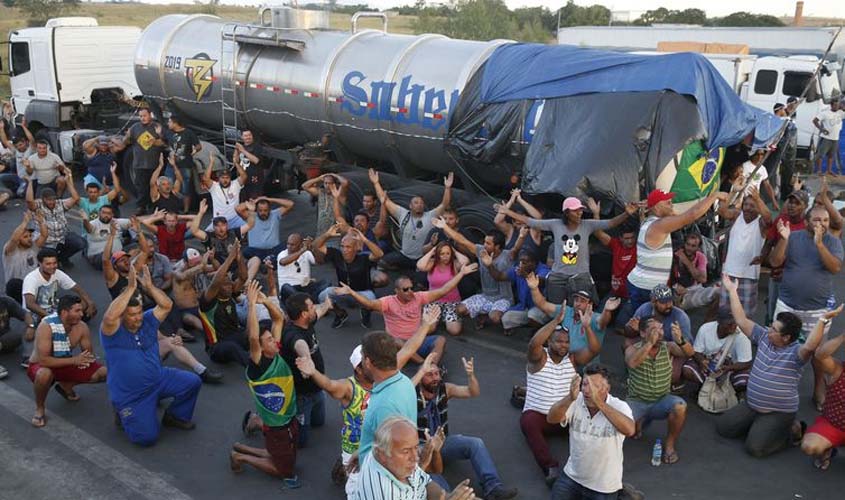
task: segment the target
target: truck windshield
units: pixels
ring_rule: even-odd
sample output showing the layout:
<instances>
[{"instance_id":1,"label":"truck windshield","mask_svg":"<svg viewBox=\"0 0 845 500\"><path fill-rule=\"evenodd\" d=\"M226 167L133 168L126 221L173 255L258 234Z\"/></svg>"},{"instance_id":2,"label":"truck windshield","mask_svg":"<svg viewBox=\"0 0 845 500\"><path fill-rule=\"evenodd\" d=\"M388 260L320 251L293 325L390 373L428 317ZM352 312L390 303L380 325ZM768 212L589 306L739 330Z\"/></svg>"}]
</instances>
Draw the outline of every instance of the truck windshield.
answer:
<instances>
[{"instance_id":1,"label":"truck windshield","mask_svg":"<svg viewBox=\"0 0 845 500\"><path fill-rule=\"evenodd\" d=\"M800 97L813 75L811 72L804 72L786 71L784 74L784 80L782 88L782 93L787 96L791 96ZM808 102L812 102L818 100L818 84L811 86L807 93L806 97Z\"/></svg>"},{"instance_id":2,"label":"truck windshield","mask_svg":"<svg viewBox=\"0 0 845 500\"><path fill-rule=\"evenodd\" d=\"M840 96L841 92L838 79L838 75L834 74L828 75L822 75L820 78L823 98L825 103L829 104L831 100L831 96L835 95Z\"/></svg>"},{"instance_id":3,"label":"truck windshield","mask_svg":"<svg viewBox=\"0 0 845 500\"><path fill-rule=\"evenodd\" d=\"M12 42L10 50L11 57L10 58L10 73L15 76L24 74L30 71L30 63L28 43L24 42Z\"/></svg>"}]
</instances>

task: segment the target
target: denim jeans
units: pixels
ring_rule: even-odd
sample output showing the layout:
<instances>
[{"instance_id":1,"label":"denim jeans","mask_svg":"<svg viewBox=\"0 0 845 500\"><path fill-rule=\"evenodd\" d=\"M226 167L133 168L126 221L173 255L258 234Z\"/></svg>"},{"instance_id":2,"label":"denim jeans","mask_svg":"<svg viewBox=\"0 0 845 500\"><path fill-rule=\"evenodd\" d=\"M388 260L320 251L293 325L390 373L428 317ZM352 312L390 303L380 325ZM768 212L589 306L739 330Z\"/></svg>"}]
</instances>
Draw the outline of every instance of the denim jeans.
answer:
<instances>
[{"instance_id":1,"label":"denim jeans","mask_svg":"<svg viewBox=\"0 0 845 500\"><path fill-rule=\"evenodd\" d=\"M554 484L551 495L551 500L615 500L619 498L619 492L607 493L601 493L585 487L568 477L565 473L561 473L557 480Z\"/></svg>"},{"instance_id":2,"label":"denim jeans","mask_svg":"<svg viewBox=\"0 0 845 500\"><path fill-rule=\"evenodd\" d=\"M286 299L295 293L301 292L309 295L314 302L319 302L323 292L329 285L325 280L311 281L309 284L304 286L300 285L295 285L285 284L281 286L280 293L280 301L284 306Z\"/></svg>"},{"instance_id":3,"label":"denim jeans","mask_svg":"<svg viewBox=\"0 0 845 500\"><path fill-rule=\"evenodd\" d=\"M66 234L64 242L59 244L55 248L58 254L59 262L67 262L72 256L86 248L87 244L84 238L78 234L68 230Z\"/></svg>"},{"instance_id":4,"label":"denim jeans","mask_svg":"<svg viewBox=\"0 0 845 500\"><path fill-rule=\"evenodd\" d=\"M447 436L440 452L444 463L457 460L470 460L477 479L481 485L484 496L489 495L494 489L503 486L494 463L482 439L475 437L457 434Z\"/></svg>"},{"instance_id":5,"label":"denim jeans","mask_svg":"<svg viewBox=\"0 0 845 500\"><path fill-rule=\"evenodd\" d=\"M357 301L350 295L339 295L334 293L334 287L330 286L322 291L319 296L319 301L324 302L327 297L331 298L332 302L336 307L342 308L349 308L358 307ZM355 291L359 294L371 300L376 300L376 294L371 290L364 290L362 291Z\"/></svg>"},{"instance_id":6,"label":"denim jeans","mask_svg":"<svg viewBox=\"0 0 845 500\"><path fill-rule=\"evenodd\" d=\"M325 421L325 394L321 389L318 392L310 394L297 394L296 402L297 404L297 418L300 424L299 441L299 448L306 447L311 427L320 427L324 425Z\"/></svg>"}]
</instances>

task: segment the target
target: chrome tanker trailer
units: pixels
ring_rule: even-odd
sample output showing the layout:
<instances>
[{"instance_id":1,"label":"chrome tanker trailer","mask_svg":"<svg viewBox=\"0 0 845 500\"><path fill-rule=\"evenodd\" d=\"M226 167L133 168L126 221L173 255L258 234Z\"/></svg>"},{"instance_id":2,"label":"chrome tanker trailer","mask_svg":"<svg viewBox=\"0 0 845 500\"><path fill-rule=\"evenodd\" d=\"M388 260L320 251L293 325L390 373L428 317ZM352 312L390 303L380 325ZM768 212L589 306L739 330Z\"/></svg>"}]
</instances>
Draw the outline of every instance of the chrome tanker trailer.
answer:
<instances>
[{"instance_id":1,"label":"chrome tanker trailer","mask_svg":"<svg viewBox=\"0 0 845 500\"><path fill-rule=\"evenodd\" d=\"M480 42L449 39L441 35L399 35L386 33L387 17L379 13L360 13L352 17L350 32L328 31L328 16L323 12L281 8L263 9L259 25L230 22L210 15L169 15L156 20L145 29L139 42L135 60L136 81L145 97L205 128L225 132L225 154L228 159L239 128L257 131L266 142L284 146L305 144L326 137L341 163L377 164L405 179L428 179L458 169L444 147L450 113L466 83L496 47L505 41ZM384 30L357 29L360 17L380 17ZM507 179L488 179L486 185L508 184ZM473 177L485 177L482 172L468 172ZM473 184L464 177L464 186Z\"/></svg>"}]
</instances>

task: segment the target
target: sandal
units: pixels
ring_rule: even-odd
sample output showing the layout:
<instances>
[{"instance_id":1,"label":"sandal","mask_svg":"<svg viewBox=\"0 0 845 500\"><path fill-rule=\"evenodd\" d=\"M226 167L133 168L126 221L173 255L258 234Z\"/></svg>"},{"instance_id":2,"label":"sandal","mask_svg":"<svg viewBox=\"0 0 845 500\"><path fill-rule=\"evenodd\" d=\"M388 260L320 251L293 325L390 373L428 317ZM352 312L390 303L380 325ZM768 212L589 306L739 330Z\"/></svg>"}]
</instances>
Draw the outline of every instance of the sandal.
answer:
<instances>
[{"instance_id":1,"label":"sandal","mask_svg":"<svg viewBox=\"0 0 845 500\"><path fill-rule=\"evenodd\" d=\"M801 444L802 440L807 428L807 423L803 421L799 421L793 423L791 430L791 442L792 446L798 446ZM798 423L800 427L800 431L796 434L795 427L795 423Z\"/></svg>"},{"instance_id":2,"label":"sandal","mask_svg":"<svg viewBox=\"0 0 845 500\"><path fill-rule=\"evenodd\" d=\"M814 467L821 471L827 471L830 465L832 460L838 453L837 448L832 448L827 451L825 455L821 457L814 460Z\"/></svg>"},{"instance_id":3,"label":"sandal","mask_svg":"<svg viewBox=\"0 0 845 500\"><path fill-rule=\"evenodd\" d=\"M40 428L44 427L46 424L46 415L34 415L31 420L31 423L33 427Z\"/></svg>"},{"instance_id":4,"label":"sandal","mask_svg":"<svg viewBox=\"0 0 845 500\"><path fill-rule=\"evenodd\" d=\"M664 452L662 459L662 463L670 465L679 462L679 457L676 451L672 450L674 451L668 452Z\"/></svg>"},{"instance_id":5,"label":"sandal","mask_svg":"<svg viewBox=\"0 0 845 500\"><path fill-rule=\"evenodd\" d=\"M80 398L73 390L67 391L58 384L57 383L54 387L57 393L61 395L64 399L71 402L75 402L80 400Z\"/></svg>"},{"instance_id":6,"label":"sandal","mask_svg":"<svg viewBox=\"0 0 845 500\"><path fill-rule=\"evenodd\" d=\"M241 427L243 435L249 437L255 433L255 429L250 429L249 424L251 417L253 413L251 410L247 410L242 419Z\"/></svg>"}]
</instances>

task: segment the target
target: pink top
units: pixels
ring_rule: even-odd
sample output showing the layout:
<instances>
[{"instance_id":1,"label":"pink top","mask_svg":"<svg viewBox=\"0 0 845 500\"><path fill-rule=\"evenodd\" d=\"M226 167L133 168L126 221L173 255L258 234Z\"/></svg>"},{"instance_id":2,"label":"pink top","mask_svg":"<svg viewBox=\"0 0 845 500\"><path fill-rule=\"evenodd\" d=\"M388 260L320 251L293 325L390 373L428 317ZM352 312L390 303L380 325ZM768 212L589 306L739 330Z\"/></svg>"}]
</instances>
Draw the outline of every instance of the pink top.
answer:
<instances>
[{"instance_id":1,"label":"pink top","mask_svg":"<svg viewBox=\"0 0 845 500\"><path fill-rule=\"evenodd\" d=\"M441 288L456 275L453 270L452 266L443 266L435 265L428 274L429 290L435 290ZM437 302L460 302L461 298L458 290L456 286Z\"/></svg>"},{"instance_id":2,"label":"pink top","mask_svg":"<svg viewBox=\"0 0 845 500\"><path fill-rule=\"evenodd\" d=\"M402 340L408 340L416 331L420 325L423 306L431 302L429 292L415 292L413 299L407 303L403 303L399 301L396 295L385 296L379 299L381 306L386 330L393 337Z\"/></svg>"}]
</instances>

